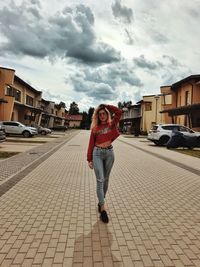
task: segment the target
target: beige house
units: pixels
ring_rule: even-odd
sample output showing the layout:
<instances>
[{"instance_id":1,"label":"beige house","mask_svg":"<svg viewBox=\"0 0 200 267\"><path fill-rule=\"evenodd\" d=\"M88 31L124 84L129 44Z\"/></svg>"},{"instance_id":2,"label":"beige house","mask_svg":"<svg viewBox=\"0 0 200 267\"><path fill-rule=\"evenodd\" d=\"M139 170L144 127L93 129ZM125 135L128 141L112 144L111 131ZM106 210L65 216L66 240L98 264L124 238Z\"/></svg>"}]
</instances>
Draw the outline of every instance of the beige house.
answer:
<instances>
[{"instance_id":1,"label":"beige house","mask_svg":"<svg viewBox=\"0 0 200 267\"><path fill-rule=\"evenodd\" d=\"M121 132L126 134L133 134L137 135L140 133L140 129L141 111L141 105L139 104L137 105L130 105L124 108L122 108L123 112L121 118L120 117L119 127Z\"/></svg>"},{"instance_id":2,"label":"beige house","mask_svg":"<svg viewBox=\"0 0 200 267\"><path fill-rule=\"evenodd\" d=\"M67 119L67 124L69 127L70 128L79 128L81 126L81 122L83 118L83 115L81 114L73 115L67 114L66 116L65 114L66 121Z\"/></svg>"},{"instance_id":3,"label":"beige house","mask_svg":"<svg viewBox=\"0 0 200 267\"><path fill-rule=\"evenodd\" d=\"M163 117L161 113L160 112L162 108L163 96L160 94L156 95L147 95L142 97L144 98L140 101L136 103L139 104L141 104L141 116L140 129L141 133L146 134L150 130L152 126L159 123L163 123Z\"/></svg>"}]
</instances>

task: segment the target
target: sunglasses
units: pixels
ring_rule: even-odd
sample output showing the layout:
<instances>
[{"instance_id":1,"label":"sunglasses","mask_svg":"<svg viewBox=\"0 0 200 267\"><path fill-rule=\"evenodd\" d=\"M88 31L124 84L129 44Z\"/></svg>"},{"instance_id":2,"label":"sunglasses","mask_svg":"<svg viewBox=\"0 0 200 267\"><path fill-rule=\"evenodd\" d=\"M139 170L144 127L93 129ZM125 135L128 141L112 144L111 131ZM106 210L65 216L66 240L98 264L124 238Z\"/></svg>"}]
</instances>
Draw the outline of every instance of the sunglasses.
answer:
<instances>
[{"instance_id":1,"label":"sunglasses","mask_svg":"<svg viewBox=\"0 0 200 267\"><path fill-rule=\"evenodd\" d=\"M105 116L106 114L106 112L99 112L98 115L101 116Z\"/></svg>"}]
</instances>

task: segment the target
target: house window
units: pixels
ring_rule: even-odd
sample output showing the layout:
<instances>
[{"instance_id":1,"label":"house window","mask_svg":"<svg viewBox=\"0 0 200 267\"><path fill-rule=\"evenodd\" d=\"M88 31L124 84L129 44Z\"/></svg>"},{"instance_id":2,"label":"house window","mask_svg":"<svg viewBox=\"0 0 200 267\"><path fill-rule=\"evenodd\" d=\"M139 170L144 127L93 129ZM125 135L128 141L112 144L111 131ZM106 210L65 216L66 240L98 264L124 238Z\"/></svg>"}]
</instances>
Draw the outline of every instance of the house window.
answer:
<instances>
[{"instance_id":1,"label":"house window","mask_svg":"<svg viewBox=\"0 0 200 267\"><path fill-rule=\"evenodd\" d=\"M17 102L18 101L21 102L21 91L18 90L10 86L6 86L5 93L5 95L9 96L13 96Z\"/></svg>"},{"instance_id":2,"label":"house window","mask_svg":"<svg viewBox=\"0 0 200 267\"><path fill-rule=\"evenodd\" d=\"M185 91L185 105L189 105L190 103L190 98L189 91Z\"/></svg>"},{"instance_id":3,"label":"house window","mask_svg":"<svg viewBox=\"0 0 200 267\"><path fill-rule=\"evenodd\" d=\"M9 86L6 86L5 89L5 95L10 96L14 96L13 93L13 88Z\"/></svg>"},{"instance_id":4,"label":"house window","mask_svg":"<svg viewBox=\"0 0 200 267\"><path fill-rule=\"evenodd\" d=\"M152 109L152 103L150 102L146 102L145 105L145 111L151 111Z\"/></svg>"},{"instance_id":5,"label":"house window","mask_svg":"<svg viewBox=\"0 0 200 267\"><path fill-rule=\"evenodd\" d=\"M31 96L27 95L26 96L26 104L32 106L33 106L33 98Z\"/></svg>"},{"instance_id":6,"label":"house window","mask_svg":"<svg viewBox=\"0 0 200 267\"><path fill-rule=\"evenodd\" d=\"M168 95L163 95L163 104L166 105L172 104L172 95L170 94L166 94Z\"/></svg>"},{"instance_id":7,"label":"house window","mask_svg":"<svg viewBox=\"0 0 200 267\"><path fill-rule=\"evenodd\" d=\"M14 94L15 100L20 102L21 100L21 91L14 89Z\"/></svg>"}]
</instances>

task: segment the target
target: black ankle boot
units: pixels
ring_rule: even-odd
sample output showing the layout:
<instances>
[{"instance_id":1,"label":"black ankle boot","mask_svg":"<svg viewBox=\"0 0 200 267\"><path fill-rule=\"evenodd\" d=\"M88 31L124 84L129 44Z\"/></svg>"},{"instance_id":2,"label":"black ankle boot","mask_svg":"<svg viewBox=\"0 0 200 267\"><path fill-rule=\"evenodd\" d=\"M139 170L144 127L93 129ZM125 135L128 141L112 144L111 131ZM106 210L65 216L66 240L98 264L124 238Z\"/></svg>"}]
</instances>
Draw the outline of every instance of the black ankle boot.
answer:
<instances>
[{"instance_id":1,"label":"black ankle boot","mask_svg":"<svg viewBox=\"0 0 200 267\"><path fill-rule=\"evenodd\" d=\"M100 218L104 223L108 223L109 221L109 219L106 211L104 210L102 211L101 212Z\"/></svg>"}]
</instances>

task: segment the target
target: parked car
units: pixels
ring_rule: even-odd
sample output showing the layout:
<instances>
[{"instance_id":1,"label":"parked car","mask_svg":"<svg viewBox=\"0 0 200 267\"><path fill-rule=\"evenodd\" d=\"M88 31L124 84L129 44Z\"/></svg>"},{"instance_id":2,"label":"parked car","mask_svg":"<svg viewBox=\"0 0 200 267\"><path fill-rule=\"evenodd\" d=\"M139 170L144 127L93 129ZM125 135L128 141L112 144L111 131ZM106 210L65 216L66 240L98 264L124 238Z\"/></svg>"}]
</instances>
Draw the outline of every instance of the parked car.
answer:
<instances>
[{"instance_id":1,"label":"parked car","mask_svg":"<svg viewBox=\"0 0 200 267\"><path fill-rule=\"evenodd\" d=\"M200 136L187 136L180 132L181 131L175 131L177 132L172 132L172 134L169 140L166 145L167 150L168 149L173 148L183 147L187 147L188 149L192 149L196 147L200 147Z\"/></svg>"},{"instance_id":2,"label":"parked car","mask_svg":"<svg viewBox=\"0 0 200 267\"><path fill-rule=\"evenodd\" d=\"M26 126L23 124L17 121L4 121L2 122L5 127L5 131L6 135L23 135L25 137L31 137L38 134L37 129L33 127Z\"/></svg>"},{"instance_id":3,"label":"parked car","mask_svg":"<svg viewBox=\"0 0 200 267\"><path fill-rule=\"evenodd\" d=\"M52 130L48 128L43 127L39 125L34 125L34 126L37 130L39 135L40 134L45 135L53 133L52 132Z\"/></svg>"},{"instance_id":4,"label":"parked car","mask_svg":"<svg viewBox=\"0 0 200 267\"><path fill-rule=\"evenodd\" d=\"M157 124L159 125L154 125L149 131L147 139L151 141L156 145L166 145L170 138L173 132L179 131L179 132L183 133L184 136L200 136L200 132L196 132L189 128L185 126L178 124Z\"/></svg>"},{"instance_id":5,"label":"parked car","mask_svg":"<svg viewBox=\"0 0 200 267\"><path fill-rule=\"evenodd\" d=\"M1 121L0 123L0 143L5 141L6 140L5 127Z\"/></svg>"},{"instance_id":6,"label":"parked car","mask_svg":"<svg viewBox=\"0 0 200 267\"><path fill-rule=\"evenodd\" d=\"M56 125L52 127L53 130L58 131L64 131L64 132L69 128L67 126L61 125Z\"/></svg>"}]
</instances>

